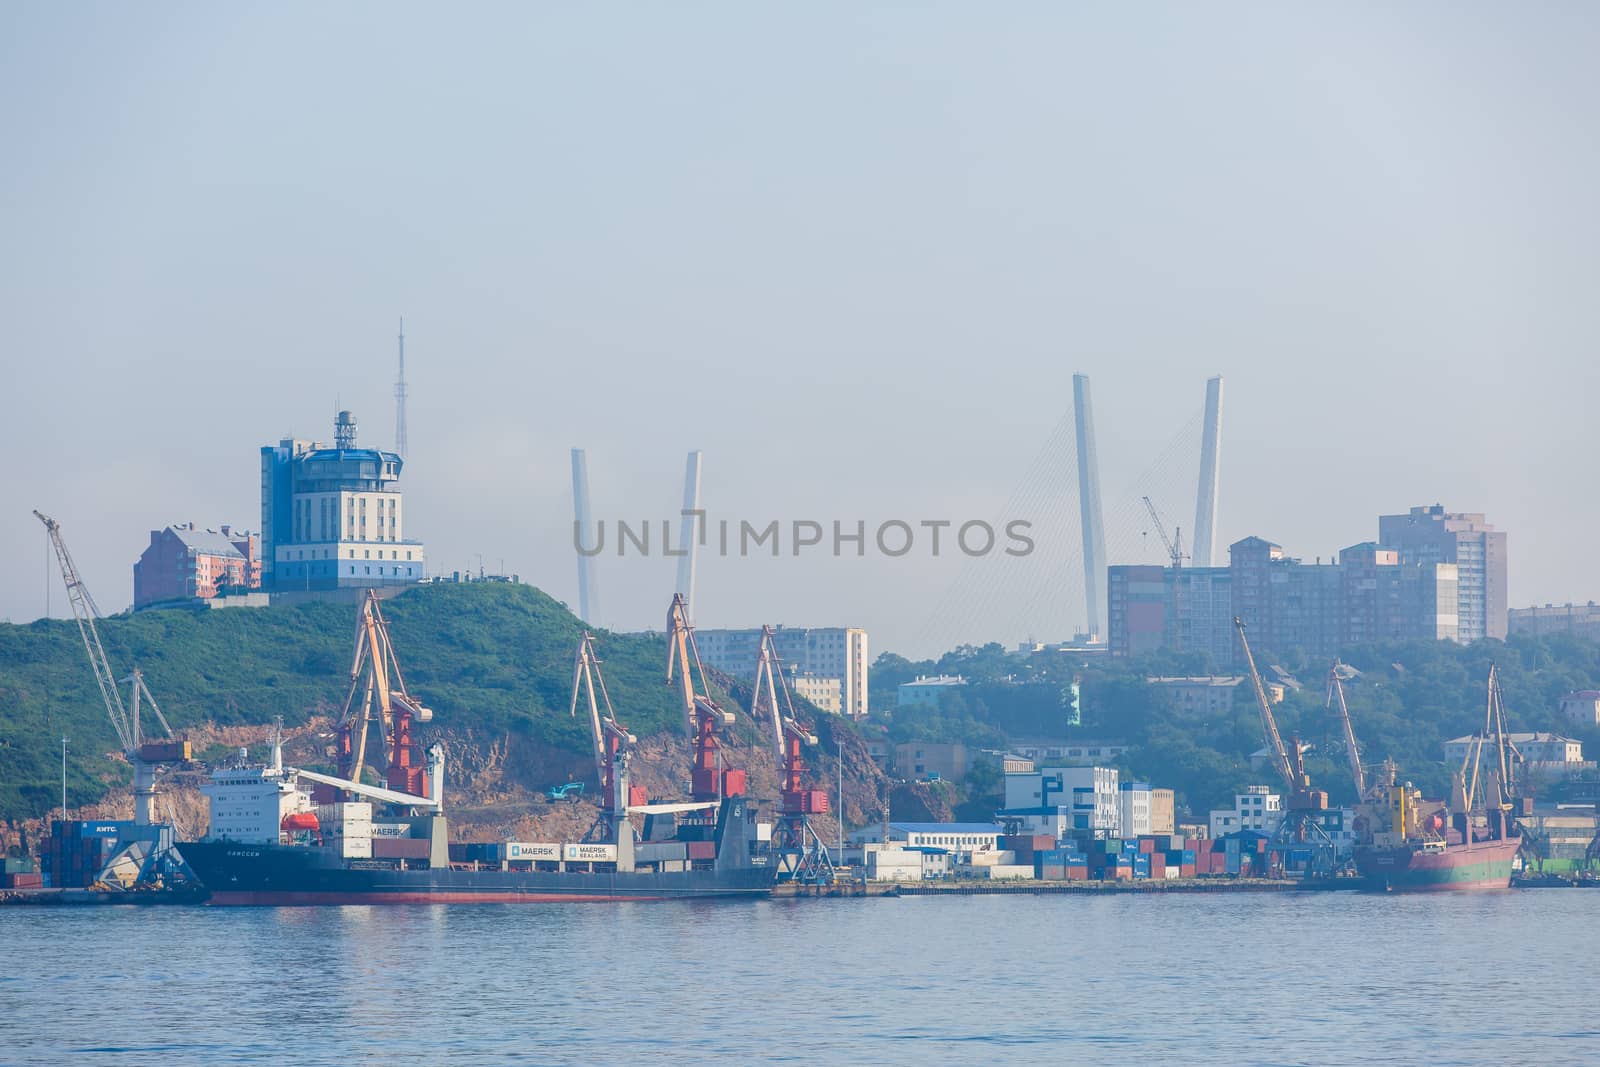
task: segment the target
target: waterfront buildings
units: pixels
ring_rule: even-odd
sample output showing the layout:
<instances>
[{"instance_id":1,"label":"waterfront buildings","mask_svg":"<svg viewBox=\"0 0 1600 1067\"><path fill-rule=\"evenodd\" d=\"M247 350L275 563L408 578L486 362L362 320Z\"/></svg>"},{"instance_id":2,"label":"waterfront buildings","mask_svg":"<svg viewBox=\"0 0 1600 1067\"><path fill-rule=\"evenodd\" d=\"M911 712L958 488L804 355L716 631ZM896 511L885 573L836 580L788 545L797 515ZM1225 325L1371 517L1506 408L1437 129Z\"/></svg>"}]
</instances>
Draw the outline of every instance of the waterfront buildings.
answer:
<instances>
[{"instance_id":1,"label":"waterfront buildings","mask_svg":"<svg viewBox=\"0 0 1600 1067\"><path fill-rule=\"evenodd\" d=\"M1211 838L1218 838L1243 830L1270 834L1276 829L1282 817L1281 796L1264 785L1250 785L1243 794L1236 794L1233 809L1215 809L1210 812L1209 825Z\"/></svg>"},{"instance_id":2,"label":"waterfront buildings","mask_svg":"<svg viewBox=\"0 0 1600 1067\"><path fill-rule=\"evenodd\" d=\"M192 522L151 531L150 543L134 566L134 610L154 605L209 600L222 592L246 592L260 589L262 573L260 545L256 535L224 525L217 530L196 528Z\"/></svg>"},{"instance_id":3,"label":"waterfront buildings","mask_svg":"<svg viewBox=\"0 0 1600 1067\"><path fill-rule=\"evenodd\" d=\"M896 707L938 706L944 694L968 683L962 676L936 675L938 676L919 676L911 681L899 684L896 688Z\"/></svg>"},{"instance_id":4,"label":"waterfront buildings","mask_svg":"<svg viewBox=\"0 0 1600 1067\"><path fill-rule=\"evenodd\" d=\"M823 710L859 720L866 717L869 709L868 694L869 651L865 629L840 627L814 628L779 626L773 628L775 648L792 689ZM756 672L762 631L760 627L740 629L696 629L695 638L702 663L736 678L752 678Z\"/></svg>"},{"instance_id":5,"label":"waterfront buildings","mask_svg":"<svg viewBox=\"0 0 1600 1067\"><path fill-rule=\"evenodd\" d=\"M1550 732L1507 733L1506 737L1522 761L1524 772L1530 776L1550 778L1562 778L1595 768L1595 761L1584 761L1581 741ZM1447 766L1458 767L1467 759L1477 740L1473 735L1466 735L1443 742L1444 759ZM1492 750L1485 744L1480 751L1483 757L1488 758Z\"/></svg>"},{"instance_id":6,"label":"waterfront buildings","mask_svg":"<svg viewBox=\"0 0 1600 1067\"><path fill-rule=\"evenodd\" d=\"M1458 639L1464 643L1488 637L1503 639L1507 633L1507 569L1506 534L1485 522L1484 514L1446 512L1441 505L1411 508L1407 514L1379 517L1379 542L1398 551L1402 564L1454 563L1457 573Z\"/></svg>"},{"instance_id":7,"label":"waterfront buildings","mask_svg":"<svg viewBox=\"0 0 1600 1067\"><path fill-rule=\"evenodd\" d=\"M1121 822L1121 801L1117 769L1100 766L1047 766L1029 773L1004 775L1004 807L998 815L1021 821L1023 833L1049 833L1059 838L1071 831L1085 831L1097 837L1119 837Z\"/></svg>"},{"instance_id":8,"label":"waterfront buildings","mask_svg":"<svg viewBox=\"0 0 1600 1067\"><path fill-rule=\"evenodd\" d=\"M403 499L398 483L404 460L395 452L357 448L355 418L349 411L337 414L334 446L288 438L261 449L262 553L262 586L273 593L407 585L424 578L426 561L423 542L405 537Z\"/></svg>"}]
</instances>

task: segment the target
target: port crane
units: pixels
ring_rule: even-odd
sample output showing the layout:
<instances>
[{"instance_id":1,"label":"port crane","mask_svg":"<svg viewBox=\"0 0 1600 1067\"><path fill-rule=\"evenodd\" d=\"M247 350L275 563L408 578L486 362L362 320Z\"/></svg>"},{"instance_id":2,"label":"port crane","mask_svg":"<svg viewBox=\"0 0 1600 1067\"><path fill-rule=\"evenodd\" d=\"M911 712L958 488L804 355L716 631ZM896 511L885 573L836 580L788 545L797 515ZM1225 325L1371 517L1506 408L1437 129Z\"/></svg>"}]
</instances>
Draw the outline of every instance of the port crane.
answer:
<instances>
[{"instance_id":1,"label":"port crane","mask_svg":"<svg viewBox=\"0 0 1600 1067\"><path fill-rule=\"evenodd\" d=\"M382 741L379 770L388 789L398 793L422 797L429 796L427 771L418 758L420 746L413 734L414 725L432 721L432 712L411 695L405 683L376 591L368 589L358 617L348 695L336 728L336 753L340 778L359 783L366 763L370 725L377 721Z\"/></svg>"},{"instance_id":2,"label":"port crane","mask_svg":"<svg viewBox=\"0 0 1600 1067\"><path fill-rule=\"evenodd\" d=\"M157 770L160 765L186 763L192 755L189 741L176 738L138 668L122 681L131 687L131 714L125 705L98 633L95 619L103 617L74 562L57 521L35 509L33 513L46 528L63 577L70 604L108 716L123 751L134 771L134 822L141 826L156 824ZM154 739L146 735L141 715L143 698L162 730Z\"/></svg>"},{"instance_id":3,"label":"port crane","mask_svg":"<svg viewBox=\"0 0 1600 1067\"><path fill-rule=\"evenodd\" d=\"M1333 843L1321 818L1329 806L1326 791L1313 789L1304 768L1301 745L1298 738L1291 738L1293 757L1283 742L1247 638L1245 623L1236 616L1234 622L1248 667L1270 761L1288 789L1276 840L1283 843L1310 844L1314 850L1307 874L1331 874L1333 862Z\"/></svg>"},{"instance_id":4,"label":"port crane","mask_svg":"<svg viewBox=\"0 0 1600 1067\"><path fill-rule=\"evenodd\" d=\"M773 853L776 858L778 879L815 885L833 883L835 871L829 852L810 822L809 816L828 812L827 792L805 788L803 748L817 745L817 737L804 727L796 715L771 626L763 626L758 652L758 661L751 715L760 724L764 711L770 714L775 758L780 777L779 820L774 830Z\"/></svg>"},{"instance_id":5,"label":"port crane","mask_svg":"<svg viewBox=\"0 0 1600 1067\"><path fill-rule=\"evenodd\" d=\"M1336 702L1354 786L1358 802L1365 798L1366 784L1359 751L1342 685L1341 664L1336 658L1329 670L1325 707L1331 710Z\"/></svg>"},{"instance_id":6,"label":"port crane","mask_svg":"<svg viewBox=\"0 0 1600 1067\"><path fill-rule=\"evenodd\" d=\"M744 793L743 771L722 771L717 729L733 725L734 717L708 695L704 674L683 595L674 594L667 620L668 651L666 684L670 686L677 680L692 748L691 777L691 799L697 803L718 802L725 796Z\"/></svg>"},{"instance_id":7,"label":"port crane","mask_svg":"<svg viewBox=\"0 0 1600 1067\"><path fill-rule=\"evenodd\" d=\"M635 797L629 783L628 764L636 737L618 722L602 676L592 633L584 631L576 654L570 716L575 718L581 696L585 697L590 719L594 756L601 792L601 813L591 836L599 840L614 840L630 804L643 804L644 796Z\"/></svg>"}]
</instances>

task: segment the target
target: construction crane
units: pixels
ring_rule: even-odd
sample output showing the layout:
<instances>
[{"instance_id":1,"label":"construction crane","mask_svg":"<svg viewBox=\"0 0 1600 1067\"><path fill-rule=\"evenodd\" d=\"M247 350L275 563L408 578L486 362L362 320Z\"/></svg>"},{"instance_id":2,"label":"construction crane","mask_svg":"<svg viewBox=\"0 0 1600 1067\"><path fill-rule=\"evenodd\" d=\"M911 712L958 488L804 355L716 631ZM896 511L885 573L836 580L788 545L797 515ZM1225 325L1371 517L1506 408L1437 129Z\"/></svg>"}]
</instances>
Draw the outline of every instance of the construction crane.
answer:
<instances>
[{"instance_id":1,"label":"construction crane","mask_svg":"<svg viewBox=\"0 0 1600 1067\"><path fill-rule=\"evenodd\" d=\"M830 884L834 879L834 865L825 844L812 827L809 816L828 812L827 792L804 787L803 747L817 745L817 737L803 726L796 715L771 626L763 626L758 652L758 660L751 714L759 724L763 719L763 710L770 713L775 758L780 777L779 821L774 831L773 853L776 858L778 879L810 884Z\"/></svg>"},{"instance_id":2,"label":"construction crane","mask_svg":"<svg viewBox=\"0 0 1600 1067\"><path fill-rule=\"evenodd\" d=\"M1146 495L1142 499L1158 534L1168 554L1173 571L1172 646L1177 652L1183 649L1183 630L1185 615L1182 602L1183 581L1181 571L1184 556L1181 543L1181 529L1174 527L1171 537L1167 534L1163 521L1151 498Z\"/></svg>"},{"instance_id":3,"label":"construction crane","mask_svg":"<svg viewBox=\"0 0 1600 1067\"><path fill-rule=\"evenodd\" d=\"M349 690L336 729L336 753L340 778L359 783L367 760L369 727L377 721L382 743L378 760L386 787L398 793L428 797L428 775L420 760L420 745L412 734L415 725L432 721L432 713L408 692L376 591L368 589L358 615ZM328 788L319 790L319 800L333 800ZM365 694L358 705L357 694Z\"/></svg>"},{"instance_id":4,"label":"construction crane","mask_svg":"<svg viewBox=\"0 0 1600 1067\"><path fill-rule=\"evenodd\" d=\"M1329 670L1325 707L1331 709L1336 701L1354 785L1358 802L1365 798L1366 786L1358 748L1342 685L1341 664L1336 658Z\"/></svg>"},{"instance_id":5,"label":"construction crane","mask_svg":"<svg viewBox=\"0 0 1600 1067\"><path fill-rule=\"evenodd\" d=\"M585 696L590 715L594 759L601 790L601 814L593 835L600 840L614 840L629 805L643 802L643 797L635 798L629 783L628 764L636 737L618 722L601 673L599 660L595 653L593 634L584 631L576 655L570 715L575 718L580 696Z\"/></svg>"},{"instance_id":6,"label":"construction crane","mask_svg":"<svg viewBox=\"0 0 1600 1067\"><path fill-rule=\"evenodd\" d=\"M732 725L735 719L708 695L704 674L682 593L674 595L667 620L668 652L665 684L672 685L676 676L682 699L686 728L692 741L691 798L696 803L720 801L723 797L744 793L744 776L742 771L723 772L717 735L718 728Z\"/></svg>"},{"instance_id":7,"label":"construction crane","mask_svg":"<svg viewBox=\"0 0 1600 1067\"><path fill-rule=\"evenodd\" d=\"M134 821L140 827L156 824L156 772L159 765L186 762L191 758L190 742L176 738L138 669L123 681L131 684L131 717L124 704L98 634L96 618L104 618L77 569L64 540L59 523L35 509L34 514L46 528L61 570L68 596L106 711L123 751L134 771ZM147 702L162 731L156 740L147 739L141 718L141 697Z\"/></svg>"},{"instance_id":8,"label":"construction crane","mask_svg":"<svg viewBox=\"0 0 1600 1067\"><path fill-rule=\"evenodd\" d=\"M1291 738L1292 758L1283 742L1247 638L1245 623L1237 616L1234 621L1246 660L1267 746L1268 757L1288 790L1276 838L1279 842L1310 843L1316 847L1307 873L1316 874L1332 873L1333 843L1323 822L1322 814L1328 809L1327 792L1312 789L1303 765L1302 747L1298 738Z\"/></svg>"}]
</instances>

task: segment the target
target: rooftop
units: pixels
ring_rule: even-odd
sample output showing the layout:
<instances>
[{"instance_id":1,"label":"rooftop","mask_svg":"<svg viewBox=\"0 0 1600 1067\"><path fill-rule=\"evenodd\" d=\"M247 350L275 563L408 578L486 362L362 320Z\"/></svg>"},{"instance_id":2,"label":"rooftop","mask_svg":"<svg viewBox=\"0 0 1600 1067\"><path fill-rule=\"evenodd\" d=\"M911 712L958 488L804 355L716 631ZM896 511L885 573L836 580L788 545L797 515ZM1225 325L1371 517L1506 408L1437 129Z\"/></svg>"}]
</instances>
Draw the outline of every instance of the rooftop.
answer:
<instances>
[{"instance_id":1,"label":"rooftop","mask_svg":"<svg viewBox=\"0 0 1600 1067\"><path fill-rule=\"evenodd\" d=\"M182 542L187 549L199 554L244 559L243 554L233 545L232 536L242 538L249 535L242 531L235 534L226 534L210 529L197 529L191 524L169 526L167 529Z\"/></svg>"},{"instance_id":2,"label":"rooftop","mask_svg":"<svg viewBox=\"0 0 1600 1067\"><path fill-rule=\"evenodd\" d=\"M959 834L973 835L978 834L992 834L1000 832L1001 828L995 823L945 823L923 822L903 822L891 821L890 825L891 829L909 833L954 835Z\"/></svg>"}]
</instances>

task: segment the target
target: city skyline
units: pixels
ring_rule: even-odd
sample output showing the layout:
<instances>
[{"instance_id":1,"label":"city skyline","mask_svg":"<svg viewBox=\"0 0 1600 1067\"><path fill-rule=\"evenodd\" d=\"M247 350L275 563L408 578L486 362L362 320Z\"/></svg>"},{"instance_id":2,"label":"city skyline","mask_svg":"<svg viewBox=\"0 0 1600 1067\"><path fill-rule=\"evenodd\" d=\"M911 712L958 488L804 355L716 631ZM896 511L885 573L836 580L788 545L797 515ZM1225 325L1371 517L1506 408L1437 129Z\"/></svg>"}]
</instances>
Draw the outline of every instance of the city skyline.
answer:
<instances>
[{"instance_id":1,"label":"city skyline","mask_svg":"<svg viewBox=\"0 0 1600 1067\"><path fill-rule=\"evenodd\" d=\"M0 307L9 322L0 417L30 461L12 466L0 529L0 617L27 622L43 613L51 573L31 507L56 515L107 610L132 601L131 567L152 530L179 521L257 527L256 447L289 434L319 437L338 406L358 413L366 442L392 448L396 319L405 313L411 520L440 571L502 565L575 607L570 448L586 448L595 516L676 514L684 453L703 449L705 506L761 519L986 518L1003 512L1028 463L1070 411L1072 373L1092 377L1110 563L1160 562L1136 488L1179 525L1191 516L1196 472L1188 457L1161 487L1138 484L1198 407L1205 378L1228 379L1218 546L1256 534L1323 558L1371 537L1370 517L1430 504L1483 514L1509 537L1511 606L1600 599L1600 580L1579 570L1600 505L1583 492L1584 430L1594 224L1581 207L1600 170L1586 131L1596 29L1586 21L1467 11L1445 24L1402 13L1362 12L1335 26L1308 12L1271 11L1239 28L1175 7L1147 20L1041 9L1025 22L934 12L910 34L888 13L856 12L826 29L756 13L716 20L639 12L625 29L577 12L504 11L501 34L402 12L381 22L333 11L313 41L258 13L218 10L160 29L127 12L18 11L0 69L7 98L0 129L20 164L1 177ZM958 640L1062 639L1083 622L1081 584L1026 613L951 588L989 582L958 558L700 561L698 624L864 626L877 649L924 655ZM627 630L660 625L673 561L604 561L605 622ZM452 82L408 79L439 57ZM783 48L762 47L752 29L782 27ZM298 79L273 77L281 54L297 57Z\"/></svg>"}]
</instances>

